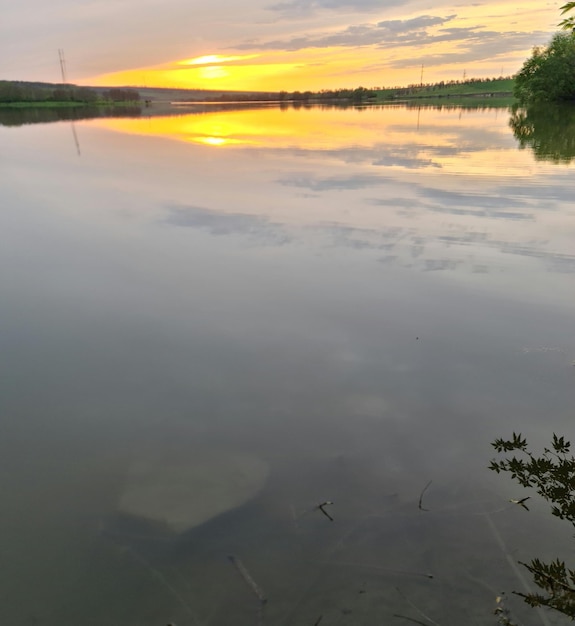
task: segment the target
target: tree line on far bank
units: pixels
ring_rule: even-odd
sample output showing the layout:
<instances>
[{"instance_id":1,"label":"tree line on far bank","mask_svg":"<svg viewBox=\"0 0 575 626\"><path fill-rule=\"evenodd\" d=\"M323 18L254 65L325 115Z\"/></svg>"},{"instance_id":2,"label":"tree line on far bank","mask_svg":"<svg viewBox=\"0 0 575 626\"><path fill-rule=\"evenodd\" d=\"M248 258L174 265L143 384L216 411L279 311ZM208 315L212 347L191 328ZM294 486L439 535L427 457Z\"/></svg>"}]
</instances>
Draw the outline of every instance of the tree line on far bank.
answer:
<instances>
[{"instance_id":1,"label":"tree line on far bank","mask_svg":"<svg viewBox=\"0 0 575 626\"><path fill-rule=\"evenodd\" d=\"M0 81L0 103L8 104L13 103L61 103L94 104L114 102L136 102L140 100L140 95L136 90L115 88L98 90L92 88L63 84L36 84L17 81Z\"/></svg>"},{"instance_id":2,"label":"tree line on far bank","mask_svg":"<svg viewBox=\"0 0 575 626\"><path fill-rule=\"evenodd\" d=\"M463 91L458 90L458 95L490 95L501 92L501 81L511 81L512 77L499 77L495 78L472 78L461 80L440 81L436 83L421 83L400 87L378 87L366 88L362 86L355 88L324 89L319 91L293 91L241 93L236 92L224 93L217 95L202 95L200 100L214 102L246 102L263 101L298 104L330 103L353 104L367 104L414 95L420 95L424 97L437 96L441 97L443 91L448 92L454 88L462 87Z\"/></svg>"}]
</instances>

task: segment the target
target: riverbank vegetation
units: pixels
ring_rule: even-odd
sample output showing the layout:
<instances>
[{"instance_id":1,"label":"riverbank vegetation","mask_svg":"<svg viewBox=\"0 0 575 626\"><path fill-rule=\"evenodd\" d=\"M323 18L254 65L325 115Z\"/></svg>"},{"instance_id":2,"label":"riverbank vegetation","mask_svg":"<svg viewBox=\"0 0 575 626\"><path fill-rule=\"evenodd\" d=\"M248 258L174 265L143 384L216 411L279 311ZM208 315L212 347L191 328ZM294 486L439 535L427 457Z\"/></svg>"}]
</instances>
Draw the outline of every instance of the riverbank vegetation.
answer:
<instances>
[{"instance_id":1,"label":"riverbank vegetation","mask_svg":"<svg viewBox=\"0 0 575 626\"><path fill-rule=\"evenodd\" d=\"M346 103L359 104L382 103L391 101L434 98L469 97L506 97L511 98L513 94L514 82L512 77L500 78L472 78L464 80L441 81L436 83L422 83L399 87L380 87L366 88L361 86L353 89L342 89L314 91L282 91L278 94L260 94L260 100L277 100L281 102L302 103ZM223 102L233 99L245 99L237 96L230 96L223 94L216 99Z\"/></svg>"},{"instance_id":2,"label":"riverbank vegetation","mask_svg":"<svg viewBox=\"0 0 575 626\"><path fill-rule=\"evenodd\" d=\"M573 30L575 27L575 16L569 16L561 21L559 24L564 30ZM561 16L574 10L575 8L575 1L568 2L560 8L561 12Z\"/></svg>"},{"instance_id":3,"label":"riverbank vegetation","mask_svg":"<svg viewBox=\"0 0 575 626\"><path fill-rule=\"evenodd\" d=\"M0 105L9 106L63 106L106 105L117 103L126 104L140 101L140 94L135 89L98 89L66 84L34 83L15 81L0 81Z\"/></svg>"},{"instance_id":4,"label":"riverbank vegetation","mask_svg":"<svg viewBox=\"0 0 575 626\"><path fill-rule=\"evenodd\" d=\"M519 434L514 433L509 440L498 439L491 444L499 454L513 454L513 456L491 462L490 469L498 473L508 473L521 487L532 489L551 505L551 514L575 526L575 458L571 452L570 442L553 434L550 448L544 448L542 455L537 455L530 449L526 440ZM514 592L525 600L531 607L545 607L553 609L575 620L575 570L569 569L561 558L546 562L538 558L534 558L528 563L521 563L531 574L534 582L541 591L534 593ZM531 497L527 496L519 500L512 500L526 511L530 510L526 503Z\"/></svg>"},{"instance_id":5,"label":"riverbank vegetation","mask_svg":"<svg viewBox=\"0 0 575 626\"><path fill-rule=\"evenodd\" d=\"M514 94L521 104L525 105L539 102L575 102L575 16L569 16L558 23L564 31L555 34L547 45L533 48L532 54L524 63L521 69L516 76ZM571 1L561 7L561 16L575 10L575 1Z\"/></svg>"},{"instance_id":6,"label":"riverbank vegetation","mask_svg":"<svg viewBox=\"0 0 575 626\"><path fill-rule=\"evenodd\" d=\"M536 160L567 164L575 161L575 107L566 103L551 104L547 103L534 103L526 106L514 105L511 110L509 125L521 149L530 149Z\"/></svg>"},{"instance_id":7,"label":"riverbank vegetation","mask_svg":"<svg viewBox=\"0 0 575 626\"><path fill-rule=\"evenodd\" d=\"M514 94L521 103L575 101L575 32L561 32L555 34L547 46L534 48L531 57L526 60L516 78L515 83Z\"/></svg>"},{"instance_id":8,"label":"riverbank vegetation","mask_svg":"<svg viewBox=\"0 0 575 626\"><path fill-rule=\"evenodd\" d=\"M300 104L310 104L325 103L343 105L357 105L419 99L488 98L511 98L514 87L513 78L491 78L444 81L398 87L378 87L313 91L275 92L214 92L199 90L154 89L100 88L80 87L73 85L8 81L0 81L0 106L70 106L123 104L160 101L193 103L198 102L216 103L259 102L274 102Z\"/></svg>"},{"instance_id":9,"label":"riverbank vegetation","mask_svg":"<svg viewBox=\"0 0 575 626\"><path fill-rule=\"evenodd\" d=\"M437 99L457 97L493 97L512 96L514 83L512 77L501 78L472 78L464 80L458 80L442 81L435 83L409 85L405 87L375 88L370 90L361 88L355 90L323 91L316 95L321 99L344 99L361 102L366 101L373 101L378 102L432 98Z\"/></svg>"}]
</instances>

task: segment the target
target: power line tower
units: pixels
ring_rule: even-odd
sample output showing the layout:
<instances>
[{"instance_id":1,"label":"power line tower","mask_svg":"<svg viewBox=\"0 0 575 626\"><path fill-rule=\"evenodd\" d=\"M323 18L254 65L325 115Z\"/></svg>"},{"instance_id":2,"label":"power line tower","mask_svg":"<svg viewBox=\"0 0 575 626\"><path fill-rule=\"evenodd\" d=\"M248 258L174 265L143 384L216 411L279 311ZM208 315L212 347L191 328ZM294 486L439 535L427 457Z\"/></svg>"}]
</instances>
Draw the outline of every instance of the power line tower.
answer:
<instances>
[{"instance_id":1,"label":"power line tower","mask_svg":"<svg viewBox=\"0 0 575 626\"><path fill-rule=\"evenodd\" d=\"M63 84L67 84L68 83L67 76L66 63L63 49L58 49L59 60L61 72L62 80Z\"/></svg>"},{"instance_id":2,"label":"power line tower","mask_svg":"<svg viewBox=\"0 0 575 626\"><path fill-rule=\"evenodd\" d=\"M64 85L68 85L67 71L64 50L60 48L58 51L59 61L61 72L62 81ZM71 127L78 156L81 156L80 146L73 119L71 121ZM73 90L69 87L68 92Z\"/></svg>"}]
</instances>

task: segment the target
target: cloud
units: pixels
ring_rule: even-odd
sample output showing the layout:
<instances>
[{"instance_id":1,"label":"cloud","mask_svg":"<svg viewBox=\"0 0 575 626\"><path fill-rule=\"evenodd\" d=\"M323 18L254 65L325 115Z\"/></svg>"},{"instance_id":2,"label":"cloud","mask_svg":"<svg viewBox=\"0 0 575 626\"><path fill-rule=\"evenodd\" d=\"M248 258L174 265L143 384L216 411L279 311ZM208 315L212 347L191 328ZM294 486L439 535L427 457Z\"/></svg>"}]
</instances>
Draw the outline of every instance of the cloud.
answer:
<instances>
[{"instance_id":1,"label":"cloud","mask_svg":"<svg viewBox=\"0 0 575 626\"><path fill-rule=\"evenodd\" d=\"M440 168L442 166L430 159L423 159L413 155L413 157L396 155L390 154L373 161L373 165L378 166L391 167L393 166L398 167L402 167L406 169L418 169L427 167Z\"/></svg>"},{"instance_id":2,"label":"cloud","mask_svg":"<svg viewBox=\"0 0 575 626\"><path fill-rule=\"evenodd\" d=\"M513 220L524 220L533 221L534 217L533 214L515 211L502 211L483 209L448 207L430 207L430 211L454 215L480 217Z\"/></svg>"},{"instance_id":3,"label":"cloud","mask_svg":"<svg viewBox=\"0 0 575 626\"><path fill-rule=\"evenodd\" d=\"M435 40L425 29L444 24L455 18L455 14L444 17L425 15L405 20L387 20L372 24L362 24L352 25L338 31L315 35L304 35L287 39L275 40L264 42L254 40L246 41L235 46L234 49L283 50L293 51L312 48L347 47L369 46L378 45L384 47L392 45L412 45Z\"/></svg>"},{"instance_id":4,"label":"cloud","mask_svg":"<svg viewBox=\"0 0 575 626\"><path fill-rule=\"evenodd\" d=\"M375 229L349 226L331 223L320 222L309 229L325 235L330 242L330 245L359 250L377 250L391 252L400 241L407 240L413 236L413 231L405 227L383 227Z\"/></svg>"},{"instance_id":5,"label":"cloud","mask_svg":"<svg viewBox=\"0 0 575 626\"><path fill-rule=\"evenodd\" d=\"M472 205L476 207L489 208L515 207L520 206L527 206L527 203L510 198L490 195L482 191L481 193L467 193L442 189L438 189L425 186L421 186L418 190L420 195L426 199L434 200L443 206L445 203L452 204L463 204Z\"/></svg>"},{"instance_id":6,"label":"cloud","mask_svg":"<svg viewBox=\"0 0 575 626\"><path fill-rule=\"evenodd\" d=\"M294 16L309 15L323 9L334 10L347 9L360 12L380 11L391 7L403 5L404 0L363 0L290 0L285 2L279 2L266 7L270 10L285 14L287 16Z\"/></svg>"},{"instance_id":7,"label":"cloud","mask_svg":"<svg viewBox=\"0 0 575 626\"><path fill-rule=\"evenodd\" d=\"M462 262L461 260L447 259L428 259L424 261L423 270L428 272L431 271L435 271L456 270Z\"/></svg>"},{"instance_id":8,"label":"cloud","mask_svg":"<svg viewBox=\"0 0 575 626\"><path fill-rule=\"evenodd\" d=\"M319 178L315 178L305 175L294 175L276 180L279 184L299 188L308 189L315 192L336 190L338 191L363 189L369 187L380 186L391 180L385 177L367 174L363 175L354 175L346 177L341 176L335 177Z\"/></svg>"},{"instance_id":9,"label":"cloud","mask_svg":"<svg viewBox=\"0 0 575 626\"><path fill-rule=\"evenodd\" d=\"M529 202L511 197L506 197L495 193L491 195L487 193L465 193L421 186L418 190L418 195L423 199L421 205L426 210L453 215L468 216L483 218L514 220L534 220L534 207Z\"/></svg>"},{"instance_id":10,"label":"cloud","mask_svg":"<svg viewBox=\"0 0 575 626\"><path fill-rule=\"evenodd\" d=\"M213 236L237 236L257 246L279 246L312 239L316 245L374 252L383 255L377 257L378 262L426 272L449 271L467 271L475 273L487 273L497 264L492 254L517 256L540 261L547 271L562 273L575 273L575 255L557 252L546 248L548 241L512 242L484 230L476 230L477 222L468 229L432 234L421 230L414 221L414 226L357 227L331 222L316 222L303 227L289 227L285 224L272 221L266 217L241 213L225 213L191 205L169 206L167 216L161 221L171 226L201 230ZM416 211L412 218L417 219L427 211L443 210L447 213L464 214L480 217L511 219L528 219L534 216L511 215L508 211L490 210L497 198L421 187L418 195L441 201L434 206L400 197L368 200L369 204L387 206L397 209L414 204ZM450 209L446 204L453 201L467 205L484 206L483 210ZM340 188L325 179L314 184L300 180L301 185L334 189ZM480 262L486 255L490 258L489 263ZM360 177L352 177L356 184ZM382 181L374 178L369 182Z\"/></svg>"},{"instance_id":11,"label":"cloud","mask_svg":"<svg viewBox=\"0 0 575 626\"><path fill-rule=\"evenodd\" d=\"M374 166L385 167L401 167L408 169L440 168L442 165L428 155L437 156L449 156L460 153L461 149L454 147L426 147L424 151L420 146L414 143L408 143L399 146L395 146L377 143L370 147L362 147L327 149L311 149L302 148L292 149L291 153L294 157L303 158L317 157L323 159L329 158L348 164L357 164L368 163ZM277 154L285 153L285 150L278 150Z\"/></svg>"},{"instance_id":12,"label":"cloud","mask_svg":"<svg viewBox=\"0 0 575 626\"><path fill-rule=\"evenodd\" d=\"M507 32L486 31L475 27L472 28L452 28L442 29L437 33L420 40L420 45L425 45L442 42L460 42L460 47L452 51L438 54L425 53L418 57L402 58L389 61L388 66L395 69L409 68L424 62L426 66L441 65L488 59L501 54L508 54L515 51L522 51L533 46L544 43L550 35L542 30L528 33L511 31ZM389 42L385 47L393 47L412 46L414 42L406 41Z\"/></svg>"},{"instance_id":13,"label":"cloud","mask_svg":"<svg viewBox=\"0 0 575 626\"><path fill-rule=\"evenodd\" d=\"M538 210L556 210L556 201L563 202L568 202L572 197L572 191L565 183L561 176L551 176L547 185L524 187L523 188L511 185L501 185L497 187L497 193L503 197L507 195L511 196L517 199L521 198L527 201L535 202Z\"/></svg>"},{"instance_id":14,"label":"cloud","mask_svg":"<svg viewBox=\"0 0 575 626\"><path fill-rule=\"evenodd\" d=\"M455 13L443 18L435 16L431 16L425 15L405 20L389 20L378 22L376 26L379 28L383 28L392 33L403 33L443 24L457 17Z\"/></svg>"},{"instance_id":15,"label":"cloud","mask_svg":"<svg viewBox=\"0 0 575 626\"><path fill-rule=\"evenodd\" d=\"M364 23L352 25L334 31L300 35L286 38L269 40L250 40L239 43L233 49L246 50L277 51L282 50L292 52L309 49L375 47L383 50L406 49L421 51L419 56L408 55L397 58L387 58L378 65L358 65L352 70L346 70L346 75L351 73L383 71L387 68L397 70L414 67L423 64L428 67L450 64L470 63L492 59L497 56L523 51L546 42L550 33L541 30L529 32L510 31L502 32L486 29L482 24L470 27L444 27L458 15L451 14L446 16L423 15L405 20L388 20L375 23ZM449 51L434 53L426 50L428 46L451 43Z\"/></svg>"},{"instance_id":16,"label":"cloud","mask_svg":"<svg viewBox=\"0 0 575 626\"><path fill-rule=\"evenodd\" d=\"M366 203L375 206L389 207L395 209L413 209L414 201L412 198L401 197L397 196L390 196L383 198L370 198L366 199Z\"/></svg>"},{"instance_id":17,"label":"cloud","mask_svg":"<svg viewBox=\"0 0 575 626\"><path fill-rule=\"evenodd\" d=\"M255 240L260 244L277 246L287 243L293 239L287 232L282 224L275 223L264 217L238 213L225 213L195 206L187 205L169 207L167 217L162 221L166 224L173 226L203 230L214 236L220 236L243 235Z\"/></svg>"}]
</instances>

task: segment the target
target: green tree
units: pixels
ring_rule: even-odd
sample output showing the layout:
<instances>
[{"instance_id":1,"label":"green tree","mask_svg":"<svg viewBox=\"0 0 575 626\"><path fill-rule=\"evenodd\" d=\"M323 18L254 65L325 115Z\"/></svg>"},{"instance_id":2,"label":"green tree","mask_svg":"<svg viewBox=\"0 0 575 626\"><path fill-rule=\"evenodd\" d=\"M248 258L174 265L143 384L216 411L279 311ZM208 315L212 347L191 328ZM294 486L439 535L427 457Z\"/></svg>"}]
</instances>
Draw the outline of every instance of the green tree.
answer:
<instances>
[{"instance_id":1,"label":"green tree","mask_svg":"<svg viewBox=\"0 0 575 626\"><path fill-rule=\"evenodd\" d=\"M575 17L571 16L570 17L563 19L559 24L562 28L567 30L575 28ZM569 12L575 9L575 2L569 2L561 7L561 15L564 15Z\"/></svg>"},{"instance_id":2,"label":"green tree","mask_svg":"<svg viewBox=\"0 0 575 626\"><path fill-rule=\"evenodd\" d=\"M547 47L535 47L531 57L526 60L522 68L515 78L514 95L523 103L542 101L575 101L575 33L568 33L562 32L554 35Z\"/></svg>"},{"instance_id":3,"label":"green tree","mask_svg":"<svg viewBox=\"0 0 575 626\"><path fill-rule=\"evenodd\" d=\"M507 472L523 487L535 489L538 494L551 504L551 514L575 526L575 458L570 452L571 443L562 437L553 436L550 448L544 448L543 454L537 456L528 448L527 441L519 434L513 433L511 440L497 439L492 445L498 453L519 453L501 461L491 460L490 469L498 473ZM575 619L575 570L568 569L564 562L558 558L550 563L546 563L535 557L530 563L521 563L531 574L535 583L543 593L524 594L516 591L532 607L546 606ZM525 503L526 497L518 503Z\"/></svg>"}]
</instances>

